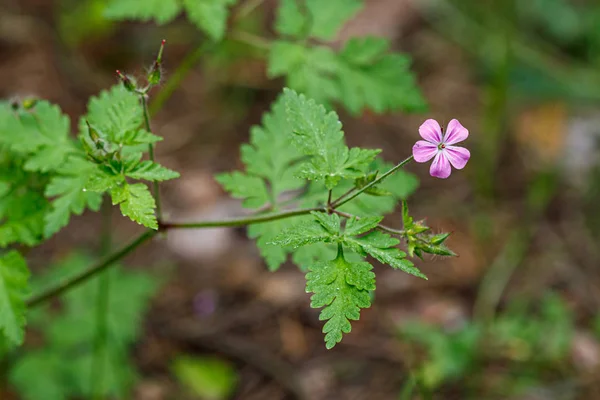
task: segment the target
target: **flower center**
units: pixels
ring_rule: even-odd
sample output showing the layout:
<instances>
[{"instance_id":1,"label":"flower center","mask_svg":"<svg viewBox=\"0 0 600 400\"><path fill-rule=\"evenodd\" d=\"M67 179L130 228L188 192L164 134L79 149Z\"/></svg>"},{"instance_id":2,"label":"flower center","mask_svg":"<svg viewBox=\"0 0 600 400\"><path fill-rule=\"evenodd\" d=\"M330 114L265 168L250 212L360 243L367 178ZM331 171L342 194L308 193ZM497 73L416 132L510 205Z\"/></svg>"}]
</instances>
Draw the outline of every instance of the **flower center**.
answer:
<instances>
[{"instance_id":1,"label":"flower center","mask_svg":"<svg viewBox=\"0 0 600 400\"><path fill-rule=\"evenodd\" d=\"M444 143L440 143L438 146L438 150L439 149L441 150L446 148L446 145Z\"/></svg>"}]
</instances>

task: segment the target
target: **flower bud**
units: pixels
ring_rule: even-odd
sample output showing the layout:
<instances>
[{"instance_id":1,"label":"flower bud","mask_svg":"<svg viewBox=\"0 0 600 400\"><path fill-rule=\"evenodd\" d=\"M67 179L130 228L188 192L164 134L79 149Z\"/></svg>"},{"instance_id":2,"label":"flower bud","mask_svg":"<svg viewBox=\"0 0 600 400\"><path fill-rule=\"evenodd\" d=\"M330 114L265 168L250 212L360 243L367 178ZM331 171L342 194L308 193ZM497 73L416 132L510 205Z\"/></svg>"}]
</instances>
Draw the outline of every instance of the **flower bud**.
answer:
<instances>
[{"instance_id":1,"label":"flower bud","mask_svg":"<svg viewBox=\"0 0 600 400\"><path fill-rule=\"evenodd\" d=\"M161 72L162 56L166 40L162 40L158 55L152 67L148 73L147 78L148 83L153 86L158 85L161 80Z\"/></svg>"},{"instance_id":2,"label":"flower bud","mask_svg":"<svg viewBox=\"0 0 600 400\"><path fill-rule=\"evenodd\" d=\"M122 73L121 72L120 70L116 70L117 75L128 91L132 92L136 92L137 88L135 84L132 80L132 79Z\"/></svg>"}]
</instances>

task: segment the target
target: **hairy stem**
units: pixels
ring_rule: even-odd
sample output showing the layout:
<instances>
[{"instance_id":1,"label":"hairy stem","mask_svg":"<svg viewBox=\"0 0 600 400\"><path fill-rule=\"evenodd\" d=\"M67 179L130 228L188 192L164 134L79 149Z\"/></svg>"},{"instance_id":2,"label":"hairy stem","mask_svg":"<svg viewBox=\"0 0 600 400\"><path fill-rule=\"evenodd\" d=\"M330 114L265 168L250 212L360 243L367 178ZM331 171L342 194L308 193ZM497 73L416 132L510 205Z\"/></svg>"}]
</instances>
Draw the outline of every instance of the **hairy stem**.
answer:
<instances>
[{"instance_id":1,"label":"hairy stem","mask_svg":"<svg viewBox=\"0 0 600 400\"><path fill-rule=\"evenodd\" d=\"M344 195L336 200L332 203L332 207L335 209L352 200L370 188L371 188L378 184L386 178L394 173L405 165L413 159L412 155L407 158L367 185L360 189L348 195ZM342 197L346 196L346 198Z\"/></svg>"},{"instance_id":2,"label":"hairy stem","mask_svg":"<svg viewBox=\"0 0 600 400\"><path fill-rule=\"evenodd\" d=\"M161 201L160 199L159 184L156 180L153 183L153 188L154 196L156 204L156 215L158 220L162 219ZM151 132L150 119L148 109L147 99L145 94L140 94L140 98L142 103L143 109L145 129L149 132ZM151 143L149 143L149 157L152 162L156 161L155 160L154 153L154 145Z\"/></svg>"},{"instance_id":3,"label":"hairy stem","mask_svg":"<svg viewBox=\"0 0 600 400\"><path fill-rule=\"evenodd\" d=\"M85 270L43 291L37 295L32 296L25 304L29 307L33 307L42 303L84 282L99 273L105 270L113 264L127 255L143 243L155 236L159 232L151 230L147 230L126 246Z\"/></svg>"},{"instance_id":4,"label":"hairy stem","mask_svg":"<svg viewBox=\"0 0 600 400\"><path fill-rule=\"evenodd\" d=\"M313 208L307 208L291 210L274 213L254 215L249 217L235 218L226 220L214 221L205 221L185 223L161 223L159 229L162 230L199 228L229 227L241 226L272 221L282 219L308 214L314 211L326 212L328 208L322 207L317 207Z\"/></svg>"}]
</instances>

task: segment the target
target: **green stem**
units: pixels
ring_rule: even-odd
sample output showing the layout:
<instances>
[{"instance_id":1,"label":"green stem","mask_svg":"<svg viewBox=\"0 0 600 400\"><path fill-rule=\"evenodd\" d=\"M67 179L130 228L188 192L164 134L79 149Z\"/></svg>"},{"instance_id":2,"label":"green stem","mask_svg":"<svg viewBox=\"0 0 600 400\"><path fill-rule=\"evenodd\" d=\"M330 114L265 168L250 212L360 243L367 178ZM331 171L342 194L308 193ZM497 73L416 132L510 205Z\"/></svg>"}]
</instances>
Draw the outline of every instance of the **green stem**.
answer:
<instances>
[{"instance_id":1,"label":"green stem","mask_svg":"<svg viewBox=\"0 0 600 400\"><path fill-rule=\"evenodd\" d=\"M160 226L160 230L180 229L201 228L226 227L231 227L248 225L258 223L270 222L271 221L309 214L309 213L314 211L321 212L326 212L328 208L322 207L316 207L314 208L308 208L285 211L276 213L272 213L232 219L216 221L205 221L186 223L162 223Z\"/></svg>"},{"instance_id":2,"label":"green stem","mask_svg":"<svg viewBox=\"0 0 600 400\"><path fill-rule=\"evenodd\" d=\"M398 170L413 159L412 155L407 158L367 185L349 195L343 200L343 196L339 198L332 203L332 208L338 208L344 204L352 200L361 194L365 191L373 187Z\"/></svg>"},{"instance_id":3,"label":"green stem","mask_svg":"<svg viewBox=\"0 0 600 400\"><path fill-rule=\"evenodd\" d=\"M187 76L191 70L198 62L201 58L213 44L208 42L206 42L198 47L188 54L185 57L174 72L164 84L159 92L154 96L149 108L149 112L150 116L154 116L162 108L164 104L181 84L181 83Z\"/></svg>"},{"instance_id":4,"label":"green stem","mask_svg":"<svg viewBox=\"0 0 600 400\"><path fill-rule=\"evenodd\" d=\"M153 183L153 188L154 196L156 204L156 214L159 221L162 219L161 201L160 199L159 184L156 180ZM151 132L150 119L149 115L147 102L145 94L140 94L140 98L142 103L143 108L144 120L145 127L148 132ZM152 143L148 143L149 151L149 157L152 162L156 161L155 160L154 151L154 147Z\"/></svg>"},{"instance_id":5,"label":"green stem","mask_svg":"<svg viewBox=\"0 0 600 400\"><path fill-rule=\"evenodd\" d=\"M118 251L107 257L91 267L49 288L27 300L26 305L30 308L38 305L72 288L85 281L108 268L117 261L121 259L131 252L143 243L155 236L158 232L157 231L147 230L130 243Z\"/></svg>"},{"instance_id":6,"label":"green stem","mask_svg":"<svg viewBox=\"0 0 600 400\"><path fill-rule=\"evenodd\" d=\"M271 47L271 41L265 38L243 31L234 31L228 36L229 39L244 43L262 50L269 50Z\"/></svg>"},{"instance_id":7,"label":"green stem","mask_svg":"<svg viewBox=\"0 0 600 400\"><path fill-rule=\"evenodd\" d=\"M219 221L207 221L187 223L161 223L159 231L148 230L122 249L103 260L97 264L62 282L30 298L26 303L28 307L34 307L58 295L87 280L111 266L114 263L130 253L139 246L156 235L160 231L171 229L181 229L241 226L272 221L297 216L306 215L313 211L317 211L326 212L326 207L315 207L285 211L277 213L265 214Z\"/></svg>"}]
</instances>

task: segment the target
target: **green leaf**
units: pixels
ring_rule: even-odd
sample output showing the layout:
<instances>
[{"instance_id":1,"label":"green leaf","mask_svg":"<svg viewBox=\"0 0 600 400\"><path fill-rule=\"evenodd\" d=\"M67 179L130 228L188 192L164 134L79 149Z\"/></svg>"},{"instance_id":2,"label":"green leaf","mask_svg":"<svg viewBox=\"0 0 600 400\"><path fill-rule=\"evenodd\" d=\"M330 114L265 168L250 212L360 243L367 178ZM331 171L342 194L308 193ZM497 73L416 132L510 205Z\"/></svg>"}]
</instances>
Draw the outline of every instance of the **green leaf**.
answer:
<instances>
[{"instance_id":1,"label":"green leaf","mask_svg":"<svg viewBox=\"0 0 600 400\"><path fill-rule=\"evenodd\" d=\"M307 282L306 291L314 293L311 299L311 307L316 308L324 307L320 315L320 320L328 320L322 329L325 334L325 342L328 349L332 348L341 341L343 333L349 333L351 329L350 320L358 320L360 315L360 309L370 307L372 301L368 292L375 289L375 275L371 271L372 267L368 262L352 263L346 261L340 246L337 258L327 262L319 262L309 267L310 272L306 276Z\"/></svg>"},{"instance_id":2,"label":"green leaf","mask_svg":"<svg viewBox=\"0 0 600 400\"><path fill-rule=\"evenodd\" d=\"M367 232L375 228L383 219L383 217L364 217L359 219L354 216L347 221L345 229L344 234L348 236L357 236Z\"/></svg>"},{"instance_id":3,"label":"green leaf","mask_svg":"<svg viewBox=\"0 0 600 400\"><path fill-rule=\"evenodd\" d=\"M389 41L383 38L369 37L350 39L345 45L339 57L339 68L338 73L340 86L340 100L353 114L358 114L364 109L368 108L377 113L400 110L407 111L426 111L426 103L415 81L414 75L410 71L410 58L404 55L388 53Z\"/></svg>"},{"instance_id":4,"label":"green leaf","mask_svg":"<svg viewBox=\"0 0 600 400\"><path fill-rule=\"evenodd\" d=\"M258 208L268 203L269 201L269 193L263 178L242 173L243 172L235 171L231 173L225 173L217 175L216 179L223 187L227 191L235 198L242 199L244 200L242 204L244 207L253 208Z\"/></svg>"},{"instance_id":5,"label":"green leaf","mask_svg":"<svg viewBox=\"0 0 600 400\"><path fill-rule=\"evenodd\" d=\"M140 128L143 122L143 109L137 95L129 91L122 85L116 85L107 91L103 91L96 97L91 97L88 104L88 112L86 116L79 121L80 132L88 132L88 127L86 121L96 129L101 138L105 138L111 143L118 145L131 145L139 143L137 142L146 143L156 141L156 136L151 136Z\"/></svg>"},{"instance_id":6,"label":"green leaf","mask_svg":"<svg viewBox=\"0 0 600 400\"><path fill-rule=\"evenodd\" d=\"M280 40L273 43L270 50L268 62L268 75L272 78L285 76L287 86L304 94L331 109L331 103L342 103L351 113L358 114L368 108L377 113L400 110L414 112L426 111L426 103L416 83L414 75L410 70L410 58L405 55L389 52L389 42L384 38L352 38L346 44L343 50L337 55L331 48L324 46L309 46L303 43Z\"/></svg>"},{"instance_id":7,"label":"green leaf","mask_svg":"<svg viewBox=\"0 0 600 400\"><path fill-rule=\"evenodd\" d=\"M406 253L402 252L396 247L400 241L380 231L374 231L360 238L344 236L344 243L357 252L370 255L379 261L392 267L422 278L427 279L413 264L412 262L406 259Z\"/></svg>"},{"instance_id":8,"label":"green leaf","mask_svg":"<svg viewBox=\"0 0 600 400\"><path fill-rule=\"evenodd\" d=\"M238 377L234 368L228 363L218 358L210 357L201 357L179 356L175 360L172 366L173 373L177 379L195 395L203 399L212 400L223 400L229 398L235 389Z\"/></svg>"},{"instance_id":9,"label":"green leaf","mask_svg":"<svg viewBox=\"0 0 600 400\"><path fill-rule=\"evenodd\" d=\"M16 345L22 344L24 337L24 327L26 322L25 315L26 308L25 303L26 298L29 294L29 290L28 281L30 274L25 261L19 253L13 250L0 257L0 334L6 338L9 343Z\"/></svg>"},{"instance_id":10,"label":"green leaf","mask_svg":"<svg viewBox=\"0 0 600 400\"><path fill-rule=\"evenodd\" d=\"M0 106L0 119L4 119L4 124L0 123L0 144L4 143L13 151L25 156L26 160L23 168L28 171L50 172L60 167L69 153L75 150L73 142L69 137L70 123L68 117L62 113L59 107L46 101L41 100L36 102L35 107L29 110L9 111L7 106Z\"/></svg>"},{"instance_id":11,"label":"green leaf","mask_svg":"<svg viewBox=\"0 0 600 400\"><path fill-rule=\"evenodd\" d=\"M58 399L77 398L91 398L89 374L95 361L104 363L103 379L98 386L103 398L130 398L129 392L136 380L135 368L129 356L129 348L139 337L143 329L143 317L158 286L158 280L148 273L122 269L117 264L105 272L103 278L109 279L108 306L110 312L106 316L105 343L98 348L97 335L97 316L92 311L97 305L99 286L95 280L86 281L61 296L62 308L50 307L42 309L44 318L30 318L30 325L44 336L44 348L26 353L25 359L18 360L10 375L11 381L21 392L26 393L25 385L40 387L38 391L33 391L27 400L48 400L51 393L61 393ZM53 265L31 283L36 290L42 290L82 271L95 260L76 253ZM22 363L38 366L38 372L27 376L28 369ZM53 391L45 377L52 377L51 381L57 390ZM47 357L54 357L67 362L54 363ZM45 360L29 361L30 357ZM47 394L41 389L48 385Z\"/></svg>"},{"instance_id":12,"label":"green leaf","mask_svg":"<svg viewBox=\"0 0 600 400\"><path fill-rule=\"evenodd\" d=\"M180 174L165 167L164 167L157 163L148 160L141 162L125 172L126 175L132 178L137 179L141 179L149 181L163 181L178 178Z\"/></svg>"},{"instance_id":13,"label":"green leaf","mask_svg":"<svg viewBox=\"0 0 600 400\"><path fill-rule=\"evenodd\" d=\"M41 193L47 180L38 174L25 171L22 167L22 161L8 158L3 160L0 151L0 247L5 247L13 243L20 243L30 246L36 245L43 238L44 224L44 217L49 207L49 203Z\"/></svg>"},{"instance_id":14,"label":"green leaf","mask_svg":"<svg viewBox=\"0 0 600 400\"><path fill-rule=\"evenodd\" d=\"M275 212L281 209L281 204L288 192L300 189L305 184L302 180L296 177L300 160L304 157L291 143L291 129L287 119L283 98L281 97L271 106L271 111L263 115L262 126L255 126L250 129L250 144L246 144L241 147L241 158L245 165L246 172L235 171L231 173L221 174L216 177L217 181L234 197L244 200L242 204L245 208L259 209L269 204L269 212ZM307 217L295 217L295 218L252 225L247 228L249 237L255 239L262 255L271 270L276 270L285 260L290 250L268 244L286 228L306 218Z\"/></svg>"},{"instance_id":15,"label":"green leaf","mask_svg":"<svg viewBox=\"0 0 600 400\"><path fill-rule=\"evenodd\" d=\"M61 366L65 364L65 360L60 358L60 354L48 349L29 352L17 359L10 371L9 378L11 382L18 390L20 395L25 400L66 400L68 391L67 385L60 375Z\"/></svg>"},{"instance_id":16,"label":"green leaf","mask_svg":"<svg viewBox=\"0 0 600 400\"><path fill-rule=\"evenodd\" d=\"M303 246L321 242L332 242L338 238L340 221L337 214L328 215L324 213L312 213L314 218L313 220L304 221L282 232L270 242L268 244L285 247L289 247L295 249Z\"/></svg>"},{"instance_id":17,"label":"green leaf","mask_svg":"<svg viewBox=\"0 0 600 400\"><path fill-rule=\"evenodd\" d=\"M306 36L326 40L333 40L342 26L358 12L362 7L362 1L358 0L329 0L325 2L318 0L282 0L278 9L275 27L278 33L300 38Z\"/></svg>"},{"instance_id":18,"label":"green leaf","mask_svg":"<svg viewBox=\"0 0 600 400\"><path fill-rule=\"evenodd\" d=\"M178 0L109 0L104 13L107 19L121 20L125 19L147 21L153 19L159 24L163 24L173 20L180 11L180 6Z\"/></svg>"},{"instance_id":19,"label":"green leaf","mask_svg":"<svg viewBox=\"0 0 600 400\"><path fill-rule=\"evenodd\" d=\"M208 36L214 40L220 40L224 37L227 25L229 7L236 3L237 0L183 0L183 5L191 22L195 24L199 29L205 32Z\"/></svg>"},{"instance_id":20,"label":"green leaf","mask_svg":"<svg viewBox=\"0 0 600 400\"><path fill-rule=\"evenodd\" d=\"M364 174L360 171L372 162L380 150L368 150L356 148L350 149L345 145L340 120L335 112L327 112L324 107L289 89L284 89L284 96L288 118L293 134L295 145L305 154L311 156L310 161L303 164L299 175L312 180L324 180L327 188L332 189L343 179L356 178Z\"/></svg>"},{"instance_id":21,"label":"green leaf","mask_svg":"<svg viewBox=\"0 0 600 400\"><path fill-rule=\"evenodd\" d=\"M121 186L114 187L110 193L113 205L119 204L122 215L129 217L133 221L152 229L158 229L158 225L154 210L157 207L155 201L147 186L143 183L129 184L126 183Z\"/></svg>"},{"instance_id":22,"label":"green leaf","mask_svg":"<svg viewBox=\"0 0 600 400\"><path fill-rule=\"evenodd\" d=\"M45 196L48 198L54 198L51 209L46 215L44 233L47 238L68 224L71 214L81 215L86 207L94 211L98 211L102 200L101 194L89 191L87 191L86 186L89 180L96 170L96 166L85 160L79 158L75 156L71 156L51 180L45 190Z\"/></svg>"},{"instance_id":23,"label":"green leaf","mask_svg":"<svg viewBox=\"0 0 600 400\"><path fill-rule=\"evenodd\" d=\"M273 43L269 54L267 75L271 78L285 76L287 86L305 94L319 103L329 106L332 101L340 97L340 90L334 79L338 66L336 55L330 48L324 46L306 47L302 44L280 40Z\"/></svg>"}]
</instances>

